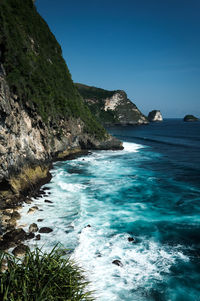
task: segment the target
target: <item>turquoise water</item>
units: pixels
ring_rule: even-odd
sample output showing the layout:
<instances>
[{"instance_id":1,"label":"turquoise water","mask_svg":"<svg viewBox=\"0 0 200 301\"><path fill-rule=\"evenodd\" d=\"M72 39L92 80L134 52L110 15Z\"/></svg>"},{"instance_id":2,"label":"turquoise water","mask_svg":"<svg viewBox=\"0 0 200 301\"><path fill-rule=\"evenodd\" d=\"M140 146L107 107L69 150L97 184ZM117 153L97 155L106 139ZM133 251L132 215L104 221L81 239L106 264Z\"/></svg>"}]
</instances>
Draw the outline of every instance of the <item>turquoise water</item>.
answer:
<instances>
[{"instance_id":1,"label":"turquoise water","mask_svg":"<svg viewBox=\"0 0 200 301\"><path fill-rule=\"evenodd\" d=\"M116 136L123 140L125 149L121 151L96 151L87 156L70 161L55 163L52 171L53 179L47 186L52 190L48 198L53 201L53 205L46 205L45 212L39 212L37 218L45 218L43 225L52 226L54 230L53 235L43 236L42 244L49 248L58 242L71 249L73 258L84 268L94 290L97 300L104 301L123 300L127 301L160 300L200 300L200 168L200 123L193 124L183 123L179 120L168 120L161 124L155 124L148 126L116 128L108 129ZM111 262L116 259L121 261L122 266L117 266ZM130 242L128 237L133 237L136 241ZM40 199L37 203L41 204L44 200Z\"/></svg>"}]
</instances>

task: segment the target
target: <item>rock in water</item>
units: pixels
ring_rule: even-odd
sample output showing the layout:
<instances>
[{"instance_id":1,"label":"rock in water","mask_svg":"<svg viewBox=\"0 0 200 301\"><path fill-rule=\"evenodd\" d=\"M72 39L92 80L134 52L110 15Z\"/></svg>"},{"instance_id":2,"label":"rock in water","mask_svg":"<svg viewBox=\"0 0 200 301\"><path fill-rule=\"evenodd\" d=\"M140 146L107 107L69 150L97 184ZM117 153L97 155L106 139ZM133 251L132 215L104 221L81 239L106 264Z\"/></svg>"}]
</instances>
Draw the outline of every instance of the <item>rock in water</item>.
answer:
<instances>
[{"instance_id":1,"label":"rock in water","mask_svg":"<svg viewBox=\"0 0 200 301\"><path fill-rule=\"evenodd\" d=\"M123 265L121 261L119 260L115 260L111 263L116 265L122 267L123 267Z\"/></svg>"},{"instance_id":2,"label":"rock in water","mask_svg":"<svg viewBox=\"0 0 200 301\"><path fill-rule=\"evenodd\" d=\"M38 231L38 227L36 223L34 223L30 225L29 228L29 232L37 232Z\"/></svg>"},{"instance_id":3,"label":"rock in water","mask_svg":"<svg viewBox=\"0 0 200 301\"><path fill-rule=\"evenodd\" d=\"M47 227L42 227L41 229L40 227L39 233L49 233L53 231L51 228Z\"/></svg>"},{"instance_id":4,"label":"rock in water","mask_svg":"<svg viewBox=\"0 0 200 301\"><path fill-rule=\"evenodd\" d=\"M183 120L183 121L188 122L200 121L199 120L199 119L193 115L186 115Z\"/></svg>"},{"instance_id":5,"label":"rock in water","mask_svg":"<svg viewBox=\"0 0 200 301\"><path fill-rule=\"evenodd\" d=\"M163 118L160 111L158 110L155 110L151 111L148 115L148 119L150 122L163 121Z\"/></svg>"}]
</instances>

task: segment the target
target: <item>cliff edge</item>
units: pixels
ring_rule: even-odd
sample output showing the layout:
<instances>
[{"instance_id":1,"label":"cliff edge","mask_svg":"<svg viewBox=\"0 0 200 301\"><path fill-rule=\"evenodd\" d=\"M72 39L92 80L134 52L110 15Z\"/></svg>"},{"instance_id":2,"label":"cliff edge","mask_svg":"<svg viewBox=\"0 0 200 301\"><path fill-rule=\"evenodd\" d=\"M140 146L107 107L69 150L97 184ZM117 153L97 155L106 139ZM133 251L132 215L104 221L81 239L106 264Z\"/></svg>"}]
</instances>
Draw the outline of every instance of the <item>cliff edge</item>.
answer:
<instances>
[{"instance_id":1,"label":"cliff edge","mask_svg":"<svg viewBox=\"0 0 200 301\"><path fill-rule=\"evenodd\" d=\"M49 165L52 160L65 158L69 154L79 152L84 149L122 149L122 143L109 135L103 127L98 123L84 103L73 83L69 71L63 58L61 49L54 36L49 29L46 23L37 12L32 0L1 0L0 5L0 124L0 207L26 193L34 190L37 185L49 177Z\"/></svg>"}]
</instances>

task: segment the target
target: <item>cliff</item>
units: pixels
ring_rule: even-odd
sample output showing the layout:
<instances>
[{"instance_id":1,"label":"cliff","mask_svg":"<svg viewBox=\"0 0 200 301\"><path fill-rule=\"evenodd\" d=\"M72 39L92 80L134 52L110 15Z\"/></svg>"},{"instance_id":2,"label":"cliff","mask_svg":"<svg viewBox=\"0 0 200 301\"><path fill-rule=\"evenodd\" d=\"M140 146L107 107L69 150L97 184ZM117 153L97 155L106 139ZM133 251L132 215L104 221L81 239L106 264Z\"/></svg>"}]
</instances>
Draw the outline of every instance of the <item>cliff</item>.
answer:
<instances>
[{"instance_id":1,"label":"cliff","mask_svg":"<svg viewBox=\"0 0 200 301\"><path fill-rule=\"evenodd\" d=\"M148 120L151 122L159 122L163 121L163 118L161 112L158 110L154 110L150 112L149 112L148 116Z\"/></svg>"},{"instance_id":2,"label":"cliff","mask_svg":"<svg viewBox=\"0 0 200 301\"><path fill-rule=\"evenodd\" d=\"M119 124L123 125L138 124L144 124L149 123L147 119L131 101L127 98L127 94L121 90L110 91L94 87L92 87L77 83L76 86L79 92L82 96L85 102L88 106L93 114L94 114L101 124L108 125Z\"/></svg>"},{"instance_id":3,"label":"cliff","mask_svg":"<svg viewBox=\"0 0 200 301\"><path fill-rule=\"evenodd\" d=\"M71 153L79 152L84 149L122 149L122 143L109 135L102 126L98 123L82 100L72 81L71 76L62 55L61 48L45 22L37 12L32 0L1 0L0 5L0 123L0 208L7 202L12 204L12 200L31 190L33 191L38 183L44 182L49 176L49 165L52 160L64 158Z\"/></svg>"}]
</instances>

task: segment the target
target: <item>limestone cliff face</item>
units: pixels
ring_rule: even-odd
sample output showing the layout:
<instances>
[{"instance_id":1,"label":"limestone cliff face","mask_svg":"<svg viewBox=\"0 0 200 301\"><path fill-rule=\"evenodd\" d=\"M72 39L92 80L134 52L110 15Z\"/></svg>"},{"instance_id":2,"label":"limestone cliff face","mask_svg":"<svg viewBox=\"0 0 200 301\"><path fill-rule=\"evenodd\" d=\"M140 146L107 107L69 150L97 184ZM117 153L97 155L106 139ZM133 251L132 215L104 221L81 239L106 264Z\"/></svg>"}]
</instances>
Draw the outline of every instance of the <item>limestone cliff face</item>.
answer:
<instances>
[{"instance_id":1,"label":"limestone cliff face","mask_svg":"<svg viewBox=\"0 0 200 301\"><path fill-rule=\"evenodd\" d=\"M160 111L158 110L155 110L151 111L148 115L148 119L150 122L154 122L159 121L157 122L163 121L163 118Z\"/></svg>"},{"instance_id":2,"label":"limestone cliff face","mask_svg":"<svg viewBox=\"0 0 200 301\"><path fill-rule=\"evenodd\" d=\"M64 158L68 155L86 149L121 149L122 145L120 141L110 136L101 125L97 122L83 102L72 81L66 65L62 57L60 47L44 21L38 14L31 0L1 0L0 5L0 130L0 207L2 200L7 200L20 196L22 192L26 191L48 176L49 165L52 160ZM17 36L18 40L14 41Z\"/></svg>"},{"instance_id":3,"label":"limestone cliff face","mask_svg":"<svg viewBox=\"0 0 200 301\"><path fill-rule=\"evenodd\" d=\"M77 87L84 100L96 117L102 124L106 125L119 124L123 125L144 124L148 123L147 119L131 101L127 98L127 94L122 90L110 91L105 90L80 84L76 84Z\"/></svg>"}]
</instances>

